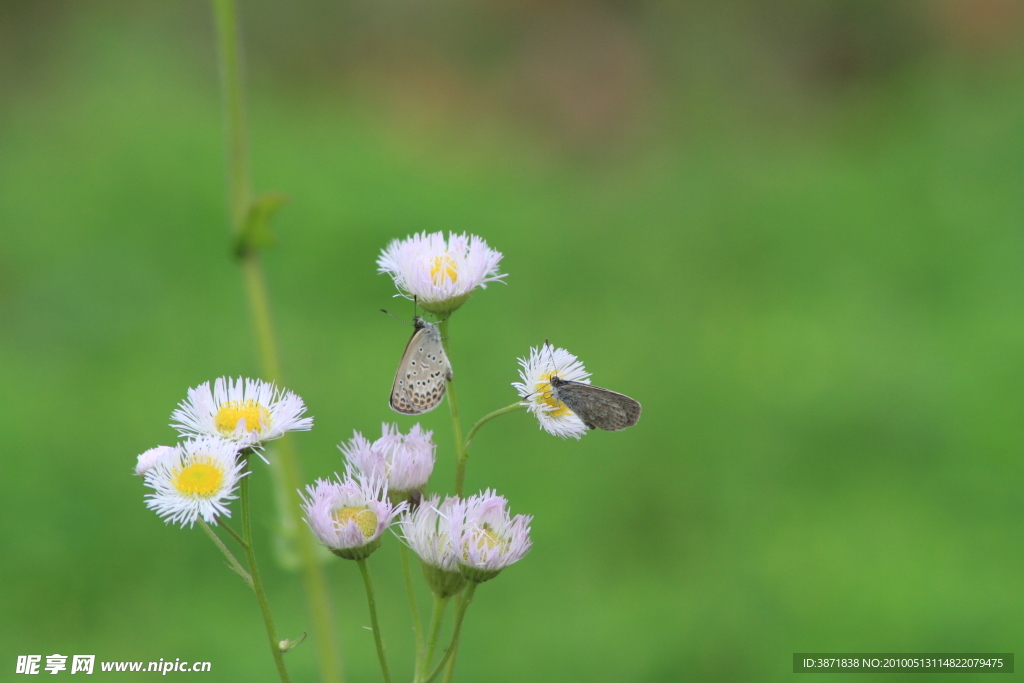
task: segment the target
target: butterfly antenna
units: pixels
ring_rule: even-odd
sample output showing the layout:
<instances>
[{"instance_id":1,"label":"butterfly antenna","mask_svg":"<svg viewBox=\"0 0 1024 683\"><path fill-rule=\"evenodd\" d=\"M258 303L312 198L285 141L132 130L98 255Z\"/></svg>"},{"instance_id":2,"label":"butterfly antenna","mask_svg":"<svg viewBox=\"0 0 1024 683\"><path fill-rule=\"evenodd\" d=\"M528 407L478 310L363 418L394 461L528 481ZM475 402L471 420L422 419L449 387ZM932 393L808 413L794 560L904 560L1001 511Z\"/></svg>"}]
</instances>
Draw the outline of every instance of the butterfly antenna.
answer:
<instances>
[{"instance_id":1,"label":"butterfly antenna","mask_svg":"<svg viewBox=\"0 0 1024 683\"><path fill-rule=\"evenodd\" d=\"M409 325L413 325L402 319L395 316L389 312L384 309L380 309L380 311L404 324Z\"/></svg>"},{"instance_id":2,"label":"butterfly antenna","mask_svg":"<svg viewBox=\"0 0 1024 683\"><path fill-rule=\"evenodd\" d=\"M546 337L544 344L547 348L549 352L549 356L552 370L552 375L557 376L561 376L557 374L558 369L555 364L553 353L553 347L550 343Z\"/></svg>"}]
</instances>

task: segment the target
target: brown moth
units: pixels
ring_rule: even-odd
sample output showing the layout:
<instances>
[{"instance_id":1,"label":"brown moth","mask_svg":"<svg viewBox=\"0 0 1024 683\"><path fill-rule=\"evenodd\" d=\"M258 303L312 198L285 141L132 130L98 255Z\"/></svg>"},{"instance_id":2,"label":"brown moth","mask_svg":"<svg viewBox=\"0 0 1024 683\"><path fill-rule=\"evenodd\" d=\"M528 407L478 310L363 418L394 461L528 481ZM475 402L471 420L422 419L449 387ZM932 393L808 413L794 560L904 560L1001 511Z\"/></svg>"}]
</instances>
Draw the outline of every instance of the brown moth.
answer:
<instances>
[{"instance_id":1,"label":"brown moth","mask_svg":"<svg viewBox=\"0 0 1024 683\"><path fill-rule=\"evenodd\" d=\"M564 380L556 375L550 377L551 392L555 399L563 403L582 420L588 429L598 428L608 431L619 431L636 424L641 414L641 404L630 397L597 386L569 380Z\"/></svg>"}]
</instances>

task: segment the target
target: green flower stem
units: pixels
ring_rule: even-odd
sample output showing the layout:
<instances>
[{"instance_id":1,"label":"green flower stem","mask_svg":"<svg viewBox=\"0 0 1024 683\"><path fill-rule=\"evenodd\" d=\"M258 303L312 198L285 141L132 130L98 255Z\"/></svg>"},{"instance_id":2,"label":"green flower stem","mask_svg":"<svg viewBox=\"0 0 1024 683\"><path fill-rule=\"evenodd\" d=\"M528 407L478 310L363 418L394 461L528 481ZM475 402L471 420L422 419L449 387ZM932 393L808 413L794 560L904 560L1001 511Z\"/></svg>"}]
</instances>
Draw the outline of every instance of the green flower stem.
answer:
<instances>
[{"instance_id":1,"label":"green flower stem","mask_svg":"<svg viewBox=\"0 0 1024 683\"><path fill-rule=\"evenodd\" d=\"M456 461L456 471L455 494L462 497L464 487L465 469L467 454L463 440L461 424L454 379L448 383L447 393L453 427ZM439 322L438 325L444 350L450 362L451 356L449 334L449 317Z\"/></svg>"},{"instance_id":2,"label":"green flower stem","mask_svg":"<svg viewBox=\"0 0 1024 683\"><path fill-rule=\"evenodd\" d=\"M383 676L385 683L390 683L391 679L389 670L384 651L384 647L379 626L376 607L373 587L367 564L366 559L357 560L363 579L368 601L371 620L371 624L375 640L377 652L381 667Z\"/></svg>"},{"instance_id":3,"label":"green flower stem","mask_svg":"<svg viewBox=\"0 0 1024 683\"><path fill-rule=\"evenodd\" d=\"M214 0L213 5L215 15L224 112L228 138L228 157L229 197L232 225L236 232L240 230L248 209L249 197L248 150L246 140L246 124L245 120L237 26L237 15L234 0Z\"/></svg>"},{"instance_id":4,"label":"green flower stem","mask_svg":"<svg viewBox=\"0 0 1024 683\"><path fill-rule=\"evenodd\" d=\"M253 582L251 576L241 565L231 552L205 521L198 519L199 523L201 527L211 540L221 551L227 558L230 568L238 574L247 584L251 588L253 588Z\"/></svg>"},{"instance_id":5,"label":"green flower stem","mask_svg":"<svg viewBox=\"0 0 1024 683\"><path fill-rule=\"evenodd\" d=\"M251 250L240 258L246 292L249 303L260 360L260 367L266 381L278 382L280 375L280 368L269 302L269 295L261 260L258 252Z\"/></svg>"},{"instance_id":6,"label":"green flower stem","mask_svg":"<svg viewBox=\"0 0 1024 683\"><path fill-rule=\"evenodd\" d=\"M335 633L330 597L322 566L317 559L313 536L299 524L299 500L297 491L303 478L297 458L288 438L280 440L275 466L272 471L277 500L282 501L278 511L282 533L297 546L320 672L323 683L341 683L344 679ZM216 25L225 123L228 142L228 192L232 233L237 236L242 233L251 202L247 139L237 15L235 0L212 0ZM240 257L245 287L251 311L263 379L274 382L280 381L280 370L265 278L257 249L246 249Z\"/></svg>"},{"instance_id":7,"label":"green flower stem","mask_svg":"<svg viewBox=\"0 0 1024 683\"><path fill-rule=\"evenodd\" d=\"M454 667L454 654L458 647L461 630L465 614L472 600L478 584L470 581L464 592L460 597L456 612L452 640L444 655L435 668L422 683L431 683L448 663L449 664L444 681L450 681Z\"/></svg>"},{"instance_id":8,"label":"green flower stem","mask_svg":"<svg viewBox=\"0 0 1024 683\"><path fill-rule=\"evenodd\" d=\"M335 626L331 597L323 567L317 556L317 547L312 533L305 524L300 524L301 501L298 494L303 479L297 456L291 446L291 441L287 435L278 441L280 445L272 462L278 463L280 476L275 478L276 492L278 499L285 502L280 508L280 528L285 539L294 541L294 547L298 552L308 608L311 619L311 627L322 683L343 683L344 677L342 669L341 654L335 635Z\"/></svg>"},{"instance_id":9,"label":"green flower stem","mask_svg":"<svg viewBox=\"0 0 1024 683\"><path fill-rule=\"evenodd\" d=\"M252 543L249 485L250 476L242 476L240 487L240 496L242 523L243 544L246 553L253 589L256 594L265 625L273 657L282 683L289 683L289 677L284 662L265 591L260 575ZM246 458L245 471L249 469L249 458L252 450L244 451L241 457Z\"/></svg>"},{"instance_id":10,"label":"green flower stem","mask_svg":"<svg viewBox=\"0 0 1024 683\"><path fill-rule=\"evenodd\" d=\"M438 638L443 620L443 615L450 600L450 596L444 598L434 595L434 601L427 647L421 665L421 671L428 670L432 662ZM420 676L415 679L420 681Z\"/></svg>"},{"instance_id":11,"label":"green flower stem","mask_svg":"<svg viewBox=\"0 0 1024 683\"><path fill-rule=\"evenodd\" d=\"M237 532L227 524L225 522L221 521L218 526L222 529L240 546L244 546L244 542Z\"/></svg>"},{"instance_id":12,"label":"green flower stem","mask_svg":"<svg viewBox=\"0 0 1024 683\"><path fill-rule=\"evenodd\" d=\"M448 660L447 665L442 683L451 683L453 676L459 646L456 642L451 648L450 658Z\"/></svg>"},{"instance_id":13,"label":"green flower stem","mask_svg":"<svg viewBox=\"0 0 1024 683\"><path fill-rule=\"evenodd\" d=\"M403 568L403 572L413 620L416 646L416 655L414 673L414 682L422 673L420 668L424 650L422 623L415 592L408 547L404 543L400 543L400 552Z\"/></svg>"},{"instance_id":14,"label":"green flower stem","mask_svg":"<svg viewBox=\"0 0 1024 683\"><path fill-rule=\"evenodd\" d=\"M502 415L522 409L526 408L518 402L492 412L482 417L473 425L468 434L465 443L464 448L468 455L469 448L479 428L492 419Z\"/></svg>"}]
</instances>

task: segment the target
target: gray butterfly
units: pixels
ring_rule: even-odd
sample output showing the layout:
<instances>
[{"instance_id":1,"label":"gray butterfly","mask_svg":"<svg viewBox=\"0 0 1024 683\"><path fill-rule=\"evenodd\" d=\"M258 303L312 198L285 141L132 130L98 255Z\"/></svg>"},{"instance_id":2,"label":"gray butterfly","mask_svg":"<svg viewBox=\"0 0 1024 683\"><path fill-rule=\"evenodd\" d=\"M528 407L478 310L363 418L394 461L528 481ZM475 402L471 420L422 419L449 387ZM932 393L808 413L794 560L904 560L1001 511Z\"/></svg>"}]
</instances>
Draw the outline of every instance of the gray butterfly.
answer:
<instances>
[{"instance_id":1,"label":"gray butterfly","mask_svg":"<svg viewBox=\"0 0 1024 683\"><path fill-rule=\"evenodd\" d=\"M641 414L641 404L630 397L596 386L569 380L564 380L556 375L550 377L551 390L555 399L563 403L582 420L588 429L598 428L608 431L619 431L636 424Z\"/></svg>"},{"instance_id":2,"label":"gray butterfly","mask_svg":"<svg viewBox=\"0 0 1024 683\"><path fill-rule=\"evenodd\" d=\"M452 379L452 369L444 350L440 333L437 324L427 322L420 317L413 318L415 330L406 348L397 371L390 397L390 407L397 412L409 415L418 415L432 410L438 406L445 395L446 383Z\"/></svg>"}]
</instances>

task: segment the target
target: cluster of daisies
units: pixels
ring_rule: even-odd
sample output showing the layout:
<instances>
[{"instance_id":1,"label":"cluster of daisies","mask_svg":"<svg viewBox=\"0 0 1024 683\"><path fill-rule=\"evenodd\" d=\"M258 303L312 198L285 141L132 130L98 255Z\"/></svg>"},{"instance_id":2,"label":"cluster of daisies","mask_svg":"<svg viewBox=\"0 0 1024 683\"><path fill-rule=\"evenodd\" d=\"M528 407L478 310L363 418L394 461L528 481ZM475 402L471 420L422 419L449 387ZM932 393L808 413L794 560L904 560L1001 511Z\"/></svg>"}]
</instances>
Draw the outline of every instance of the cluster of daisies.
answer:
<instances>
[{"instance_id":1,"label":"cluster of daisies","mask_svg":"<svg viewBox=\"0 0 1024 683\"><path fill-rule=\"evenodd\" d=\"M441 232L429 234L425 232L390 242L377 261L379 272L390 275L402 296L414 301L424 309L441 317L447 317L467 301L475 287L486 288L488 282L501 281L507 276L496 270L503 254L492 249L479 237L450 233L447 241ZM553 375L565 380L589 384L589 374L576 356L564 349L554 347L546 342L540 347L531 349L528 358L519 359L521 382L512 383L523 400L521 404L537 417L540 428L555 436L580 439L588 430L584 422L563 403L554 397L550 381Z\"/></svg>"},{"instance_id":2,"label":"cluster of daisies","mask_svg":"<svg viewBox=\"0 0 1024 683\"><path fill-rule=\"evenodd\" d=\"M435 592L452 596L469 580L480 582L493 578L503 568L523 557L530 549L529 516L509 514L506 500L491 491L466 498L450 497L441 502L437 496L421 498L436 460L433 433L416 425L405 435L395 425L383 424L381 437L372 443L359 432L339 447L346 459L344 477L318 481L302 495L306 521L320 542L341 558L361 560L381 545L383 533L395 523L404 539L423 561L424 573ZM189 390L187 398L172 415L173 425L186 440L175 446L157 446L138 456L136 472L153 491L146 496L146 504L167 522L191 526L199 519L215 525L219 516L231 517L229 503L236 498L239 479L249 474L247 464L250 453L262 457L261 446L291 430L311 430L313 418L303 417L305 405L299 396L259 380L221 378Z\"/></svg>"},{"instance_id":3,"label":"cluster of daisies","mask_svg":"<svg viewBox=\"0 0 1024 683\"><path fill-rule=\"evenodd\" d=\"M306 407L298 396L261 380L218 378L211 387L209 382L189 390L186 398L172 414L172 425L184 440L175 446L158 446L139 455L135 471L154 492L146 496L146 505L168 522L191 526L199 519L215 525L218 515L230 516L229 501L235 499L237 486L241 478L247 475L247 460L250 452L262 456L262 445L291 431L312 429L312 418L303 416Z\"/></svg>"},{"instance_id":4,"label":"cluster of daisies","mask_svg":"<svg viewBox=\"0 0 1024 683\"><path fill-rule=\"evenodd\" d=\"M358 432L340 448L346 459L345 475L334 480L319 480L307 489L303 498L303 509L309 526L323 545L343 559L363 560L380 546L385 529L395 523L405 543L421 558L425 576L433 591L443 598L458 593L468 580L480 583L494 577L504 568L522 558L530 549L530 515L510 516L507 500L490 490L465 498L422 495L434 467L436 446L431 431L425 431L417 424L406 434L400 433L396 425L383 424L381 437L372 443Z\"/></svg>"}]
</instances>

